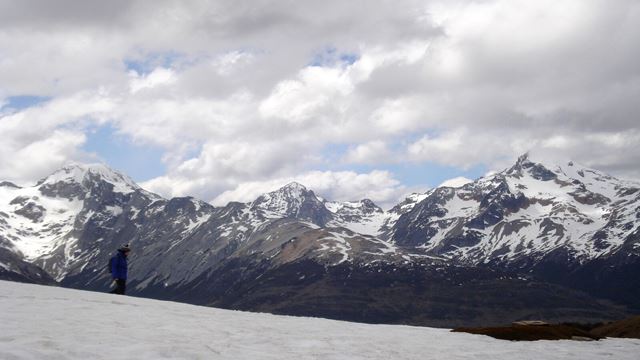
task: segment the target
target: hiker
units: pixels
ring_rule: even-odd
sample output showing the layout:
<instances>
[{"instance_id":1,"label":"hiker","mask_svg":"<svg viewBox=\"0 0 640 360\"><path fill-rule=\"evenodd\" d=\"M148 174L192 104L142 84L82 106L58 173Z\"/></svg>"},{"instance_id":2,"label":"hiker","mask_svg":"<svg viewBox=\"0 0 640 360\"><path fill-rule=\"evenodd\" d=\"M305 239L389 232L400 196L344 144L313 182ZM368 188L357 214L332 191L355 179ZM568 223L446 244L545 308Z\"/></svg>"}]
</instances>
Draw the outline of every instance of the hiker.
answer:
<instances>
[{"instance_id":1,"label":"hiker","mask_svg":"<svg viewBox=\"0 0 640 360\"><path fill-rule=\"evenodd\" d=\"M111 258L110 263L110 269L112 277L116 287L109 293L124 295L126 290L127 271L128 271L127 257L130 251L129 245L127 244L120 248L115 256Z\"/></svg>"}]
</instances>

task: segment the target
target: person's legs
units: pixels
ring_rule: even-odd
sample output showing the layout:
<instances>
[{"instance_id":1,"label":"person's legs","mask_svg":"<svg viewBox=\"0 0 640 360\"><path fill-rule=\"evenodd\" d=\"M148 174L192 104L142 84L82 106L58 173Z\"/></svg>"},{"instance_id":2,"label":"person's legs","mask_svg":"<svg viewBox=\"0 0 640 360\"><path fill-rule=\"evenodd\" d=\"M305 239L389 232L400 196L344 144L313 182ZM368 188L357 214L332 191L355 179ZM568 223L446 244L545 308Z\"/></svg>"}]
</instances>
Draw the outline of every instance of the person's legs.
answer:
<instances>
[{"instance_id":1,"label":"person's legs","mask_svg":"<svg viewBox=\"0 0 640 360\"><path fill-rule=\"evenodd\" d=\"M121 280L121 290L120 294L123 295L125 295L126 289L126 280Z\"/></svg>"},{"instance_id":2,"label":"person's legs","mask_svg":"<svg viewBox=\"0 0 640 360\"><path fill-rule=\"evenodd\" d=\"M126 291L126 280L120 279L118 279L117 282L116 294L124 295Z\"/></svg>"},{"instance_id":3,"label":"person's legs","mask_svg":"<svg viewBox=\"0 0 640 360\"><path fill-rule=\"evenodd\" d=\"M126 290L126 280L118 279L116 281L115 279L116 285L116 286L112 291L111 289L110 293L124 295Z\"/></svg>"}]
</instances>

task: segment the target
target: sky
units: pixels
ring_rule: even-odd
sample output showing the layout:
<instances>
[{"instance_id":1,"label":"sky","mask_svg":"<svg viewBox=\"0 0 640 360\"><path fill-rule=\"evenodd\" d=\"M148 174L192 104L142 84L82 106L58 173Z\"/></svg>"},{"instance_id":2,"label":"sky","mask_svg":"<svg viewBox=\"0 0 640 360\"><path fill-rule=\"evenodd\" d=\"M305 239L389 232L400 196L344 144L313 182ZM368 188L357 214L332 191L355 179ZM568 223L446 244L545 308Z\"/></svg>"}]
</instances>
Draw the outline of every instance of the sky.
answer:
<instances>
[{"instance_id":1,"label":"sky","mask_svg":"<svg viewBox=\"0 0 640 360\"><path fill-rule=\"evenodd\" d=\"M145 188L167 197L191 195L220 206L231 200L247 201L295 180L331 200L369 199L388 207L410 192L423 191L452 178L477 178L490 171L506 168L525 152L559 162L569 159L623 178L640 179L640 2L633 0L587 0L309 1L167 1L163 0L61 1L0 1L0 179L22 184L32 183L70 162L101 162L129 175Z\"/></svg>"}]
</instances>

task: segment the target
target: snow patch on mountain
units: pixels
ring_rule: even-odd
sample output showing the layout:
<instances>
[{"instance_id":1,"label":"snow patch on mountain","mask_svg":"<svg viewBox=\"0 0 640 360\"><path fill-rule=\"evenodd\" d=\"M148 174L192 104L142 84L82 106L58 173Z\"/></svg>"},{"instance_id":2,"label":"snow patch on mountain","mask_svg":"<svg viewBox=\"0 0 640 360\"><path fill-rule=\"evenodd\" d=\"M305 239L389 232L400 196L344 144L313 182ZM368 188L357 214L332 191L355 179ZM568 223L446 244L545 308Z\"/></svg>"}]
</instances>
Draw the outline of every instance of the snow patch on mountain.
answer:
<instances>
[{"instance_id":1,"label":"snow patch on mountain","mask_svg":"<svg viewBox=\"0 0 640 360\"><path fill-rule=\"evenodd\" d=\"M185 232L190 232L196 229L206 222L211 218L211 214L204 214L200 216L195 220L190 220L185 230Z\"/></svg>"},{"instance_id":2,"label":"snow patch on mountain","mask_svg":"<svg viewBox=\"0 0 640 360\"><path fill-rule=\"evenodd\" d=\"M469 183L473 182L473 180L465 177L459 176L461 177L457 177L450 179L449 179L441 183L438 187L451 187L456 188L461 187Z\"/></svg>"},{"instance_id":3,"label":"snow patch on mountain","mask_svg":"<svg viewBox=\"0 0 640 360\"><path fill-rule=\"evenodd\" d=\"M349 254L352 248L347 238L349 237L344 234L335 232L329 232L329 236L324 237L318 240L324 241L321 244L320 252L324 252L328 250L333 252L337 252L343 257L338 261L334 265L340 264L349 260Z\"/></svg>"},{"instance_id":4,"label":"snow patch on mountain","mask_svg":"<svg viewBox=\"0 0 640 360\"><path fill-rule=\"evenodd\" d=\"M48 253L66 241L64 237L73 229L73 221L83 207L84 200L49 197L40 193L37 187L16 188L10 187L0 187L0 212L6 215L0 218L0 234L11 241L27 260L33 260Z\"/></svg>"},{"instance_id":5,"label":"snow patch on mountain","mask_svg":"<svg viewBox=\"0 0 640 360\"><path fill-rule=\"evenodd\" d=\"M339 225L360 234L376 236L379 235L382 226L390 217L390 213L375 213L368 216L364 216L360 218L356 221L348 221L338 222L334 224Z\"/></svg>"}]
</instances>

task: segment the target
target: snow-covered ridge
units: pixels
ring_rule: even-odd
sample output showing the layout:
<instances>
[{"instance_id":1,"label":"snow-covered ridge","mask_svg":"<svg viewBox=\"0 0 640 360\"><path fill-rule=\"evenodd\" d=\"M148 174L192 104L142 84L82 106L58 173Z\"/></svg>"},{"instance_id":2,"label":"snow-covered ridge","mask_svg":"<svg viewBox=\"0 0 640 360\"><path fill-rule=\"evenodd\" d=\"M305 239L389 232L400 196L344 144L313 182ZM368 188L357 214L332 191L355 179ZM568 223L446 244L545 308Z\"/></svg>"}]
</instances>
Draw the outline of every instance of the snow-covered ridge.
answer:
<instances>
[{"instance_id":1,"label":"snow-covered ridge","mask_svg":"<svg viewBox=\"0 0 640 360\"><path fill-rule=\"evenodd\" d=\"M640 200L640 184L630 181L622 181L606 174L571 162L561 165L534 162L526 153L511 167L456 188L437 188L427 192L417 206L410 202L393 209L402 214L390 234L396 241L422 248L437 255L474 262L488 262L492 260L509 261L524 257L538 259L556 249L563 248L580 261L591 259L613 253L619 249L627 239L632 240L632 236L640 224L637 220L636 209ZM402 212L403 206L407 206L411 210Z\"/></svg>"},{"instance_id":2,"label":"snow-covered ridge","mask_svg":"<svg viewBox=\"0 0 640 360\"><path fill-rule=\"evenodd\" d=\"M129 193L141 188L128 176L114 170L103 164L97 163L91 164L69 163L59 170L39 181L35 186L52 185L59 183L73 183L82 184L84 180L92 177L96 177L103 181L114 185L114 192Z\"/></svg>"}]
</instances>

